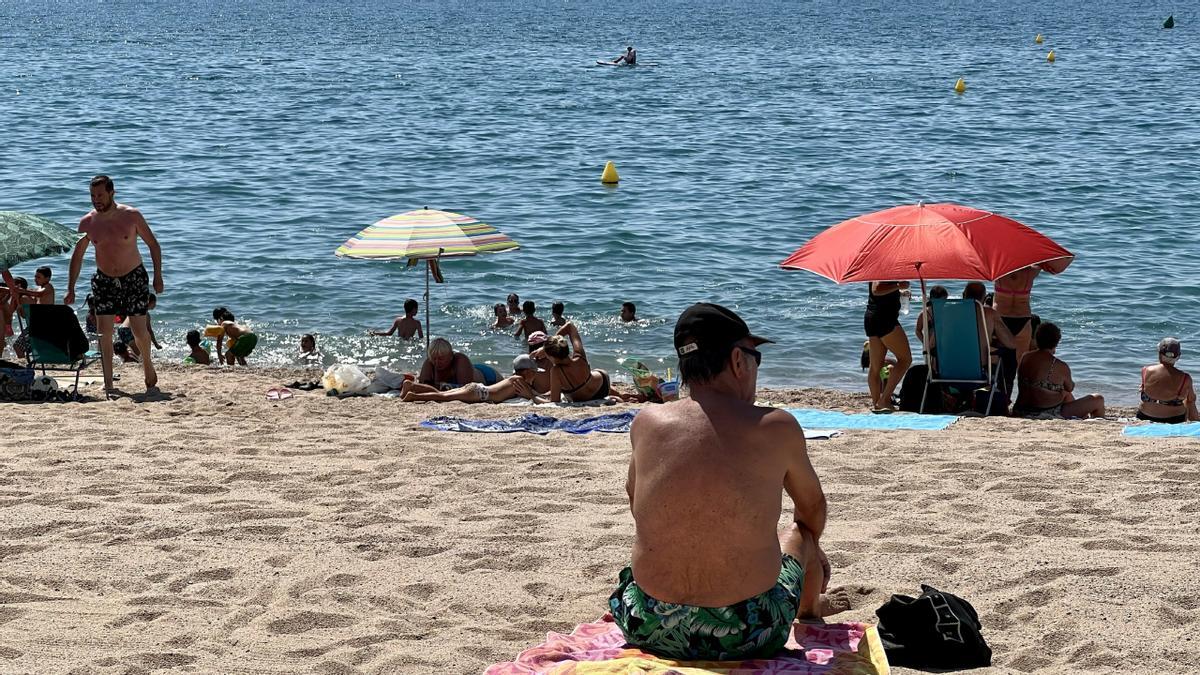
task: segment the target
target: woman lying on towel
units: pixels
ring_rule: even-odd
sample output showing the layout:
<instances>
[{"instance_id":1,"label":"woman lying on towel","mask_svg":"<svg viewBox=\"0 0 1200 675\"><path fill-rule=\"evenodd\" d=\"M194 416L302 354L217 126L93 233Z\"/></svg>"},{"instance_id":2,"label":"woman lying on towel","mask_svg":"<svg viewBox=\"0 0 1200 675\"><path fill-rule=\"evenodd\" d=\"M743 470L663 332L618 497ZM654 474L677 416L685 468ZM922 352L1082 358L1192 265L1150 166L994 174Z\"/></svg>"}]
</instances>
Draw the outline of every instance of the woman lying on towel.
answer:
<instances>
[{"instance_id":1,"label":"woman lying on towel","mask_svg":"<svg viewBox=\"0 0 1200 675\"><path fill-rule=\"evenodd\" d=\"M406 402L418 401L480 403L489 402L498 403L510 399L519 397L531 400L536 403L543 403L547 401L533 391L532 383L536 372L536 365L529 355L522 355L513 360L514 375L489 385L483 383L475 382L447 391L439 391L428 385L405 381L401 389L401 399Z\"/></svg>"},{"instance_id":2,"label":"woman lying on towel","mask_svg":"<svg viewBox=\"0 0 1200 675\"><path fill-rule=\"evenodd\" d=\"M1190 375L1178 369L1175 365L1181 354L1181 344L1177 338L1164 338L1158 345L1159 364L1144 367L1141 373L1140 404L1137 414L1137 419L1165 423L1180 423L1200 420L1192 379Z\"/></svg>"},{"instance_id":3,"label":"woman lying on towel","mask_svg":"<svg viewBox=\"0 0 1200 675\"><path fill-rule=\"evenodd\" d=\"M1036 349L1025 356L1018 369L1018 397L1013 409L1013 416L1069 418L1103 417L1105 413L1104 400L1100 394L1094 394L1075 399L1072 394L1075 386L1069 366L1054 355L1061 338L1061 332L1054 323L1041 323L1034 336Z\"/></svg>"}]
</instances>

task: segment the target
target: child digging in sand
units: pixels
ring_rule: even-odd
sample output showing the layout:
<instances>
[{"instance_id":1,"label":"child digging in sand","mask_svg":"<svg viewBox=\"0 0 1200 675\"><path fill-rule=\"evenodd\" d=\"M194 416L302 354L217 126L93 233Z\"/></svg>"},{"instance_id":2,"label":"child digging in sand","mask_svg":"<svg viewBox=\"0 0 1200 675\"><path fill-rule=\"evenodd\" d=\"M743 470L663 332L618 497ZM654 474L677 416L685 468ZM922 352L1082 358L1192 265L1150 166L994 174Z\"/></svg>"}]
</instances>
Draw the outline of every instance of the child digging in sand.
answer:
<instances>
[{"instance_id":1,"label":"child digging in sand","mask_svg":"<svg viewBox=\"0 0 1200 675\"><path fill-rule=\"evenodd\" d=\"M479 403L490 402L497 403L519 397L531 400L537 403L543 403L547 400L535 393L532 384L538 368L529 355L520 355L513 360L514 374L494 384L471 383L448 391L442 392L431 386L405 381L401 389L401 400L407 402L419 401Z\"/></svg>"}]
</instances>

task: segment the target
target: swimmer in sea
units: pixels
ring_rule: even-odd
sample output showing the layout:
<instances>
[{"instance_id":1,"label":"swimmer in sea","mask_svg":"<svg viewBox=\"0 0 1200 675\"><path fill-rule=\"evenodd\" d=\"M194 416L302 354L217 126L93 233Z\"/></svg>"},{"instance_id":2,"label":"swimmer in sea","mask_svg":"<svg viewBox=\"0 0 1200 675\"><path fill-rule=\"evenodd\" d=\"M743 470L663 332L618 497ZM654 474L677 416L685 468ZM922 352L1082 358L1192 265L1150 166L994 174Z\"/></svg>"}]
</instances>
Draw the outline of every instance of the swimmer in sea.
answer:
<instances>
[{"instance_id":1,"label":"swimmer in sea","mask_svg":"<svg viewBox=\"0 0 1200 675\"><path fill-rule=\"evenodd\" d=\"M626 52L614 59L614 64L636 65L637 57L637 53L633 46L628 46Z\"/></svg>"}]
</instances>

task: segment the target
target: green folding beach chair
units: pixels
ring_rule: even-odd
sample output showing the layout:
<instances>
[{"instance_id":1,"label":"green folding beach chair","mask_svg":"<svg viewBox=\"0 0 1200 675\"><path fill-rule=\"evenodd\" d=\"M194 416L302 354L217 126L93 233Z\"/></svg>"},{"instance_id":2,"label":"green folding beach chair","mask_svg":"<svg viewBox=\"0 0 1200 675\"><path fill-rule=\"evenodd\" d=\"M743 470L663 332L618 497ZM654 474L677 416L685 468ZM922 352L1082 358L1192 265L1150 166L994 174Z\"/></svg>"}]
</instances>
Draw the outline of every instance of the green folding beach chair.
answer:
<instances>
[{"instance_id":1,"label":"green folding beach chair","mask_svg":"<svg viewBox=\"0 0 1200 675\"><path fill-rule=\"evenodd\" d=\"M927 370L927 376L919 412L924 412L930 385L936 383L973 384L989 388L989 396L986 410L991 413L995 390L992 370L990 337L987 333L983 307L978 301L966 299L931 299L931 315L932 332L935 337L932 350L927 343L924 348Z\"/></svg>"},{"instance_id":2,"label":"green folding beach chair","mask_svg":"<svg viewBox=\"0 0 1200 675\"><path fill-rule=\"evenodd\" d=\"M44 376L47 372L75 372L75 381L70 393L73 398L78 398L78 388L81 371L96 360L90 350L90 344L73 309L66 305L27 305L29 347L27 358L30 368L40 369Z\"/></svg>"}]
</instances>

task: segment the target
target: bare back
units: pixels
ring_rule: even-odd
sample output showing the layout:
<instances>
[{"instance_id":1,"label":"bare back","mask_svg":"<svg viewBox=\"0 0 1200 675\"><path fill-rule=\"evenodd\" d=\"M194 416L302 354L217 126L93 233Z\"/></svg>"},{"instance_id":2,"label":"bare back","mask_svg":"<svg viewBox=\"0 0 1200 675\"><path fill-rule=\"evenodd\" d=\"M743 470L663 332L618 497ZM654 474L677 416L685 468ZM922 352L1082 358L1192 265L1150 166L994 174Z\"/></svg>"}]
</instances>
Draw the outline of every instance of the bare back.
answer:
<instances>
[{"instance_id":1,"label":"bare back","mask_svg":"<svg viewBox=\"0 0 1200 675\"><path fill-rule=\"evenodd\" d=\"M93 210L80 219L79 232L84 233L95 248L97 268L104 274L113 277L123 277L143 262L137 244L139 229L145 222L141 214L137 209L121 204L114 204L113 208L103 213Z\"/></svg>"},{"instance_id":2,"label":"bare back","mask_svg":"<svg viewBox=\"0 0 1200 675\"><path fill-rule=\"evenodd\" d=\"M796 466L795 446L783 426L789 424L799 436L799 451L811 476L810 500L820 503L822 526L824 517L824 496L803 450L803 432L787 412L730 401L703 405L694 399L687 399L645 409L637 416L631 435L633 454L630 471L631 507L637 528L632 560L634 578L647 593L661 601L712 607L728 605L767 590L775 584L780 568L781 551L776 529L781 511L781 497L786 479L794 485L810 483L788 477L789 467Z\"/></svg>"},{"instance_id":3,"label":"bare back","mask_svg":"<svg viewBox=\"0 0 1200 675\"><path fill-rule=\"evenodd\" d=\"M1032 315L1031 302L1031 294L1035 279L1040 272L1040 268L1032 267L1015 271L1000 278L995 282L993 304L1000 316L1009 317L1026 317Z\"/></svg>"}]
</instances>

